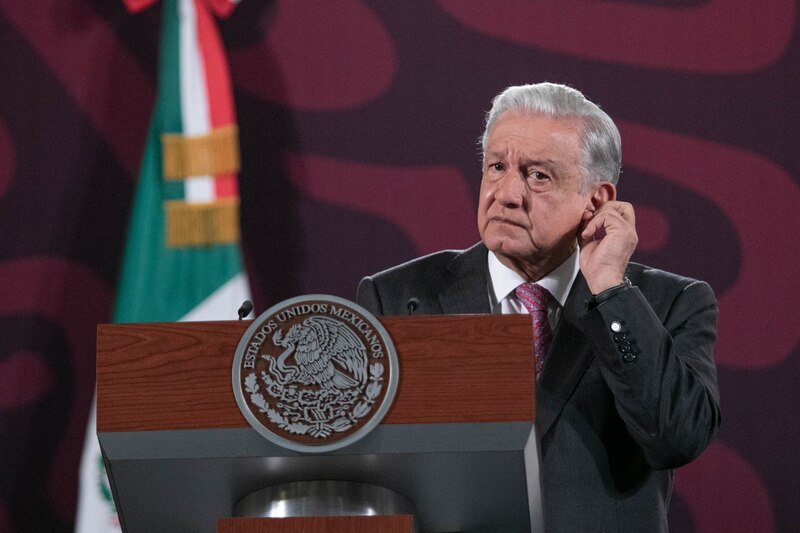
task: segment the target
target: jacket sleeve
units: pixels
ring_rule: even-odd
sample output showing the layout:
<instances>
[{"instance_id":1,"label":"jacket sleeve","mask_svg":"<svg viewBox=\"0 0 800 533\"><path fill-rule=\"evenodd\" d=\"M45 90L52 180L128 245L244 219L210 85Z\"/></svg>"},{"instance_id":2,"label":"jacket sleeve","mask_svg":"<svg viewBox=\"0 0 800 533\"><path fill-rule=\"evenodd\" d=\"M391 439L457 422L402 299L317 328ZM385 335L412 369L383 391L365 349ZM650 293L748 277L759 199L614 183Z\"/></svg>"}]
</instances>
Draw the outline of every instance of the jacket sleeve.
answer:
<instances>
[{"instance_id":1,"label":"jacket sleeve","mask_svg":"<svg viewBox=\"0 0 800 533\"><path fill-rule=\"evenodd\" d=\"M717 305L711 288L703 282L688 280L663 303L657 314L637 287L628 288L588 311L589 337L601 362L601 372L614 397L615 405L630 434L643 450L648 463L655 469L675 468L691 461L706 448L721 421L716 372L713 356L713 347L716 337Z\"/></svg>"}]
</instances>

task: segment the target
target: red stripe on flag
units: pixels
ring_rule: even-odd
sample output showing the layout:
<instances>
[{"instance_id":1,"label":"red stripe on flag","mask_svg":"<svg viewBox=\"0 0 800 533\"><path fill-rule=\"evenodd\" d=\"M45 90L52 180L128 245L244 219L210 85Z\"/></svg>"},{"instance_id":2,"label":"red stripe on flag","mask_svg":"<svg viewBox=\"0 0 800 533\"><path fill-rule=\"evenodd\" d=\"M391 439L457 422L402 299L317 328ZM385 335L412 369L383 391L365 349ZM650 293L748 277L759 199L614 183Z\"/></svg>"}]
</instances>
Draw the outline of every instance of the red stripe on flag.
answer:
<instances>
[{"instance_id":1,"label":"red stripe on flag","mask_svg":"<svg viewBox=\"0 0 800 533\"><path fill-rule=\"evenodd\" d=\"M216 198L229 198L238 196L238 184L235 173L226 173L215 176L215 194Z\"/></svg>"},{"instance_id":2,"label":"red stripe on flag","mask_svg":"<svg viewBox=\"0 0 800 533\"><path fill-rule=\"evenodd\" d=\"M215 129L227 125L235 124L235 112L233 107L231 81L227 61L215 21L205 1L195 0L197 15L197 28L198 44L205 68L206 81L211 128Z\"/></svg>"}]
</instances>

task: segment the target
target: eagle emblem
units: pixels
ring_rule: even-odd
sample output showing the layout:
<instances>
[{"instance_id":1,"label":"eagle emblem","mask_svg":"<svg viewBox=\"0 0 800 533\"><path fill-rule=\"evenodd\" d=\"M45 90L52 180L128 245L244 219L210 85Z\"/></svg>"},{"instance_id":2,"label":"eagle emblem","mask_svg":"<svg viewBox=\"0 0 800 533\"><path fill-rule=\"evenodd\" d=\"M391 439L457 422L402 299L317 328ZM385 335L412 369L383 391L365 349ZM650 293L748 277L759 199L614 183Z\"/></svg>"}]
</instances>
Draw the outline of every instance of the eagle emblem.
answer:
<instances>
[{"instance_id":1,"label":"eagle emblem","mask_svg":"<svg viewBox=\"0 0 800 533\"><path fill-rule=\"evenodd\" d=\"M269 439L286 447L302 451L320 451L338 448L356 440L376 426L390 405L397 385L397 360L393 345L384 328L369 312L353 303L336 297L310 296L289 300L272 308L256 319L240 341L234 363L234 390L241 410L252 426Z\"/></svg>"},{"instance_id":2,"label":"eagle emblem","mask_svg":"<svg viewBox=\"0 0 800 533\"><path fill-rule=\"evenodd\" d=\"M276 359L266 355L270 365L270 371L280 383L298 382L307 385L316 384L327 390L334 389L344 390L365 384L367 377L367 359L366 348L361 340L341 322L324 316L313 316L304 320L303 325L293 325L284 337L279 329L273 337L274 344L286 348ZM293 356L294 364L287 363Z\"/></svg>"}]
</instances>

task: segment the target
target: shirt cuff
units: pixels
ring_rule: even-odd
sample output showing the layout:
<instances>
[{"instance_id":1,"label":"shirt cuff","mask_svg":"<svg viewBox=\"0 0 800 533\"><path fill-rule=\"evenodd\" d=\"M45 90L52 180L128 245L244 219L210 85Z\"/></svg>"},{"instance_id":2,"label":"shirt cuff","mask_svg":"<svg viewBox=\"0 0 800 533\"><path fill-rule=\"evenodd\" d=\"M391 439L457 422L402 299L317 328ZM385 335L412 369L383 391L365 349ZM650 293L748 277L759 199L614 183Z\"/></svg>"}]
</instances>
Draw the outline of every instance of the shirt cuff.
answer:
<instances>
[{"instance_id":1,"label":"shirt cuff","mask_svg":"<svg viewBox=\"0 0 800 533\"><path fill-rule=\"evenodd\" d=\"M587 302L587 310L590 311L614 297L634 287L626 276L622 283L607 289L591 297Z\"/></svg>"}]
</instances>

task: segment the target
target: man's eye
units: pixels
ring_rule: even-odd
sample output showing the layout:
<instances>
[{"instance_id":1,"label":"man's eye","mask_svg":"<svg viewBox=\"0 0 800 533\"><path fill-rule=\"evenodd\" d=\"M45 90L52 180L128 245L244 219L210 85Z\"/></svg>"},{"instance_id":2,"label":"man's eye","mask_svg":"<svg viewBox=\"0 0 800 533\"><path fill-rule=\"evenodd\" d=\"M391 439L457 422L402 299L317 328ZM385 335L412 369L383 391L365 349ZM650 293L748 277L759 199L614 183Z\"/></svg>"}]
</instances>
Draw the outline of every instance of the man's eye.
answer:
<instances>
[{"instance_id":1,"label":"man's eye","mask_svg":"<svg viewBox=\"0 0 800 533\"><path fill-rule=\"evenodd\" d=\"M501 163L494 163L490 165L491 170L498 171L498 172L504 170L504 165Z\"/></svg>"},{"instance_id":2,"label":"man's eye","mask_svg":"<svg viewBox=\"0 0 800 533\"><path fill-rule=\"evenodd\" d=\"M528 176L534 180L537 181L542 181L549 180L550 178L547 174L537 171L532 171Z\"/></svg>"}]
</instances>

